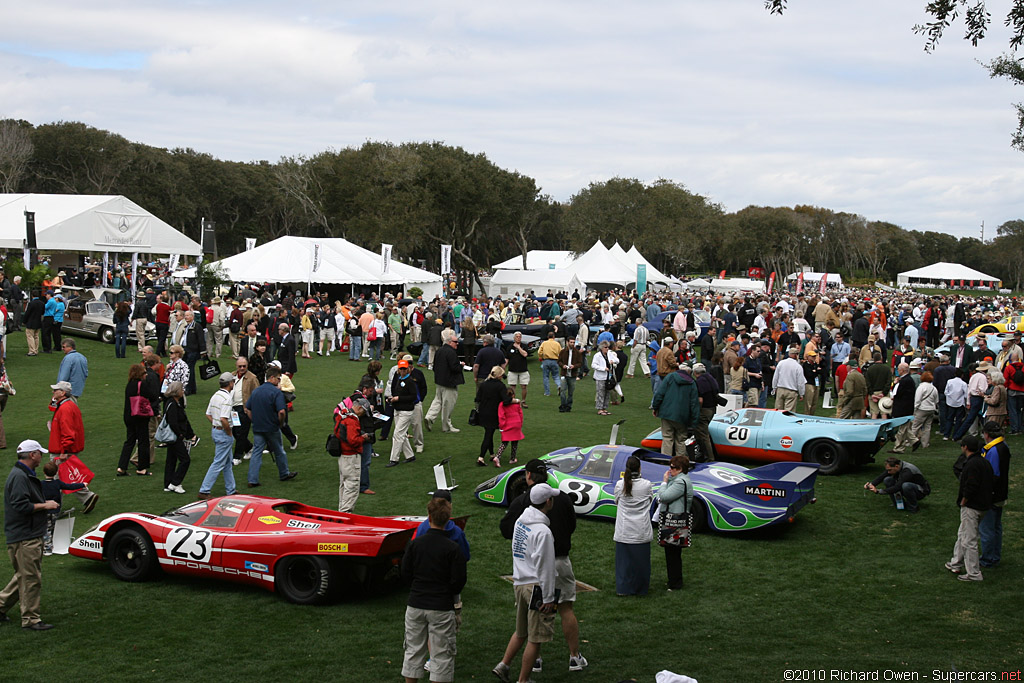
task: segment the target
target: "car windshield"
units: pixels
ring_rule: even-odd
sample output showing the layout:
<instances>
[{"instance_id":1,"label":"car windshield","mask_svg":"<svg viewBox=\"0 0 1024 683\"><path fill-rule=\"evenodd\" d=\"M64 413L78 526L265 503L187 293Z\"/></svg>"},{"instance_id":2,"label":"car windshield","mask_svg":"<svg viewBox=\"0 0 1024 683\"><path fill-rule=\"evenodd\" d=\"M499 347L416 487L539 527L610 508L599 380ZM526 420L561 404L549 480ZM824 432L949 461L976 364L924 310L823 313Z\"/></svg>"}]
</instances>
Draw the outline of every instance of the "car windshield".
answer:
<instances>
[{"instance_id":1,"label":"car windshield","mask_svg":"<svg viewBox=\"0 0 1024 683\"><path fill-rule=\"evenodd\" d=\"M563 473L570 473L575 471L583 461L584 457L578 450L572 453L551 457L545 461L550 468Z\"/></svg>"},{"instance_id":2,"label":"car windshield","mask_svg":"<svg viewBox=\"0 0 1024 683\"><path fill-rule=\"evenodd\" d=\"M113 309L105 302L93 301L95 302L89 302L86 307L86 313L90 315L96 315L101 316L113 314Z\"/></svg>"},{"instance_id":3,"label":"car windshield","mask_svg":"<svg viewBox=\"0 0 1024 683\"><path fill-rule=\"evenodd\" d=\"M201 526L216 528L234 528L236 525L241 514L248 504L246 501L230 498L224 498L219 501Z\"/></svg>"},{"instance_id":4,"label":"car windshield","mask_svg":"<svg viewBox=\"0 0 1024 683\"><path fill-rule=\"evenodd\" d=\"M196 523L208 509L208 503L204 501L198 501L187 505L167 512L162 515L164 517L182 518L180 521L190 524Z\"/></svg>"},{"instance_id":5,"label":"car windshield","mask_svg":"<svg viewBox=\"0 0 1024 683\"><path fill-rule=\"evenodd\" d=\"M736 421L738 417L738 413L735 411L729 411L721 415L715 415L714 420L719 422L723 422L727 424L732 424Z\"/></svg>"},{"instance_id":6,"label":"car windshield","mask_svg":"<svg viewBox=\"0 0 1024 683\"><path fill-rule=\"evenodd\" d=\"M700 310L695 310L694 313L695 320L699 323L709 324L711 320L711 313L702 309Z\"/></svg>"},{"instance_id":7,"label":"car windshield","mask_svg":"<svg viewBox=\"0 0 1024 683\"><path fill-rule=\"evenodd\" d=\"M608 479L610 475L618 450L613 448L599 448L595 447L589 453L589 458L578 475L598 479Z\"/></svg>"},{"instance_id":8,"label":"car windshield","mask_svg":"<svg viewBox=\"0 0 1024 683\"><path fill-rule=\"evenodd\" d=\"M743 415L742 419L737 423L741 426L761 426L764 420L765 412L760 410L747 410Z\"/></svg>"}]
</instances>

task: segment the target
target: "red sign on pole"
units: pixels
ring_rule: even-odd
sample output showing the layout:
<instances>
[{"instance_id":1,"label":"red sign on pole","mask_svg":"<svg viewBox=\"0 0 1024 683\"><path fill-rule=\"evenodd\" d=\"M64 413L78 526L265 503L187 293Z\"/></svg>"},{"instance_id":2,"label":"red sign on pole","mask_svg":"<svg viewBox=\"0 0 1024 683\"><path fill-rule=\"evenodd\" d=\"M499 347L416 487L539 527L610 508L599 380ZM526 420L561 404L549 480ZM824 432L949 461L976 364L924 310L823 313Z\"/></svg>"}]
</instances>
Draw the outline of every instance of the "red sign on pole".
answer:
<instances>
[{"instance_id":1,"label":"red sign on pole","mask_svg":"<svg viewBox=\"0 0 1024 683\"><path fill-rule=\"evenodd\" d=\"M819 293L823 295L825 293L827 284L827 273L823 273L819 282Z\"/></svg>"},{"instance_id":2,"label":"red sign on pole","mask_svg":"<svg viewBox=\"0 0 1024 683\"><path fill-rule=\"evenodd\" d=\"M772 271L769 278L767 289L768 292L772 292L773 290L776 277L776 272Z\"/></svg>"},{"instance_id":3,"label":"red sign on pole","mask_svg":"<svg viewBox=\"0 0 1024 683\"><path fill-rule=\"evenodd\" d=\"M799 272L797 278L796 291L797 295L803 293L804 281L804 276L803 272Z\"/></svg>"},{"instance_id":4,"label":"red sign on pole","mask_svg":"<svg viewBox=\"0 0 1024 683\"><path fill-rule=\"evenodd\" d=\"M720 273L719 276L720 279L724 279L726 277L726 273L727 271L723 269Z\"/></svg>"}]
</instances>

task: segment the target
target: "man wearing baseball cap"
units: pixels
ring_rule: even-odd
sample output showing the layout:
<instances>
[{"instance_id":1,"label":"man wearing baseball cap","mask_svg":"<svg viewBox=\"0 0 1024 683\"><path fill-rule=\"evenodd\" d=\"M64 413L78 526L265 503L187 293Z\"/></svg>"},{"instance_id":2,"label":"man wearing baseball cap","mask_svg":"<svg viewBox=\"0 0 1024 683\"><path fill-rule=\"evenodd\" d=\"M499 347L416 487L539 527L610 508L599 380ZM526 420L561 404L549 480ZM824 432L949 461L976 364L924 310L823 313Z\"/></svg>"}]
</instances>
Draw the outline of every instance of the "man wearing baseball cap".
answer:
<instances>
[{"instance_id":1,"label":"man wearing baseball cap","mask_svg":"<svg viewBox=\"0 0 1024 683\"><path fill-rule=\"evenodd\" d=\"M576 514L571 498L564 492L558 492L547 515L554 542L556 577L556 587L559 591L558 610L564 636L570 651L570 670L578 671L587 666L587 661L579 651L579 626L574 610L576 594L576 582L570 557L571 539L576 527ZM535 458L526 463L524 470L526 482L530 488L512 500L508 510L499 525L502 535L509 540L513 539L516 523L530 503L529 494L534 486L547 483L548 467L543 460Z\"/></svg>"},{"instance_id":2,"label":"man wearing baseball cap","mask_svg":"<svg viewBox=\"0 0 1024 683\"><path fill-rule=\"evenodd\" d=\"M502 659L493 669L493 673L505 683L510 681L510 663L525 643L518 681L527 681L538 660L542 643L549 642L553 636L553 616L557 603L554 541L548 516L559 492L545 483L537 483L528 492L530 504L515 523L512 548L514 593L516 608L516 627Z\"/></svg>"},{"instance_id":3,"label":"man wearing baseball cap","mask_svg":"<svg viewBox=\"0 0 1024 683\"><path fill-rule=\"evenodd\" d=\"M394 409L394 432L392 436L392 447L389 461L385 467L392 467L399 464L399 456L404 454L406 463L415 461L415 456L409 441L408 431L413 424L415 408L418 402L419 388L417 383L412 376L411 362L404 357L397 364L397 372L391 383L391 396L390 400Z\"/></svg>"},{"instance_id":4,"label":"man wearing baseball cap","mask_svg":"<svg viewBox=\"0 0 1024 683\"><path fill-rule=\"evenodd\" d=\"M47 511L59 508L59 504L44 497L41 483L35 473L46 450L36 440L24 440L17 448L18 459L7 478L4 490L4 505L5 513L4 528L9 558L15 571L14 576L0 594L0 623L9 622L8 612L15 602L20 601L22 628L40 631L54 628L40 619L41 565L43 553L43 537L46 529Z\"/></svg>"},{"instance_id":5,"label":"man wearing baseball cap","mask_svg":"<svg viewBox=\"0 0 1024 683\"><path fill-rule=\"evenodd\" d=\"M65 380L51 385L52 395L50 407L54 414L51 420L48 448L51 459L59 464L67 460L70 456L80 454L84 449L84 428L81 411L77 403L73 400L71 384ZM92 491L87 486L73 492L83 505L82 511L86 514L92 511L98 501L99 495Z\"/></svg>"}]
</instances>

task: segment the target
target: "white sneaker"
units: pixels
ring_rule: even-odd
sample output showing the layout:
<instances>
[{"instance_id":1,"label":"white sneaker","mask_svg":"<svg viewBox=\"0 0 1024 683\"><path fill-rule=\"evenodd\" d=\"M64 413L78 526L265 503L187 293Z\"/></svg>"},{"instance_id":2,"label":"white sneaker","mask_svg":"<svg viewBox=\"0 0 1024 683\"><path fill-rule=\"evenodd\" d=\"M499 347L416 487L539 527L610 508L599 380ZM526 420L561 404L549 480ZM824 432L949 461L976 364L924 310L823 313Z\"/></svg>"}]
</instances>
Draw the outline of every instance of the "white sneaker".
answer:
<instances>
[{"instance_id":1,"label":"white sneaker","mask_svg":"<svg viewBox=\"0 0 1024 683\"><path fill-rule=\"evenodd\" d=\"M534 672L542 672L543 662L542 658L538 657L535 661L532 670Z\"/></svg>"},{"instance_id":2,"label":"white sneaker","mask_svg":"<svg viewBox=\"0 0 1024 683\"><path fill-rule=\"evenodd\" d=\"M295 450L297 448L298 442L298 438L296 434L295 441L290 447L291 450Z\"/></svg>"},{"instance_id":3,"label":"white sneaker","mask_svg":"<svg viewBox=\"0 0 1024 683\"><path fill-rule=\"evenodd\" d=\"M457 428L453 427L452 427L447 431L450 433L460 433L461 430Z\"/></svg>"},{"instance_id":4,"label":"white sneaker","mask_svg":"<svg viewBox=\"0 0 1024 683\"><path fill-rule=\"evenodd\" d=\"M235 466L241 465L242 461L243 460L239 459L236 458L232 460L232 464Z\"/></svg>"},{"instance_id":5,"label":"white sneaker","mask_svg":"<svg viewBox=\"0 0 1024 683\"><path fill-rule=\"evenodd\" d=\"M250 460L252 455L252 451L250 450L243 455L243 460Z\"/></svg>"},{"instance_id":6,"label":"white sneaker","mask_svg":"<svg viewBox=\"0 0 1024 683\"><path fill-rule=\"evenodd\" d=\"M185 494L186 492L184 488L182 486L178 485L171 485L169 488L174 492L178 494Z\"/></svg>"},{"instance_id":7,"label":"white sneaker","mask_svg":"<svg viewBox=\"0 0 1024 683\"><path fill-rule=\"evenodd\" d=\"M169 485L164 488L165 493L166 492L174 492L173 485Z\"/></svg>"},{"instance_id":8,"label":"white sneaker","mask_svg":"<svg viewBox=\"0 0 1024 683\"><path fill-rule=\"evenodd\" d=\"M581 671L589 665L585 657L580 653L579 655L574 657L570 657L569 664L569 671Z\"/></svg>"},{"instance_id":9,"label":"white sneaker","mask_svg":"<svg viewBox=\"0 0 1024 683\"><path fill-rule=\"evenodd\" d=\"M499 662L492 670L495 676L503 683L510 683L510 667L503 662Z\"/></svg>"},{"instance_id":10,"label":"white sneaker","mask_svg":"<svg viewBox=\"0 0 1024 683\"><path fill-rule=\"evenodd\" d=\"M415 448L415 452L418 453L423 453L423 446L416 446Z\"/></svg>"}]
</instances>

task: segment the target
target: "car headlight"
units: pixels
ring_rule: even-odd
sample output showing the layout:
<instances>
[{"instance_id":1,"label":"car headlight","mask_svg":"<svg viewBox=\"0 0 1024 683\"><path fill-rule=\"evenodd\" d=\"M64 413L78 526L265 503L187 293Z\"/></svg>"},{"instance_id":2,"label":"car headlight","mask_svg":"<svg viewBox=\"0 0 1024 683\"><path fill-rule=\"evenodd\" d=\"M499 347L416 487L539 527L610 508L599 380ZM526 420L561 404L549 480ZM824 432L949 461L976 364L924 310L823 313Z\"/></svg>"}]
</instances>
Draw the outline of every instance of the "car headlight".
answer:
<instances>
[{"instance_id":1,"label":"car headlight","mask_svg":"<svg viewBox=\"0 0 1024 683\"><path fill-rule=\"evenodd\" d=\"M496 475L490 479L478 485L475 490L477 492L483 491L491 488L495 486L500 478L505 475Z\"/></svg>"}]
</instances>

